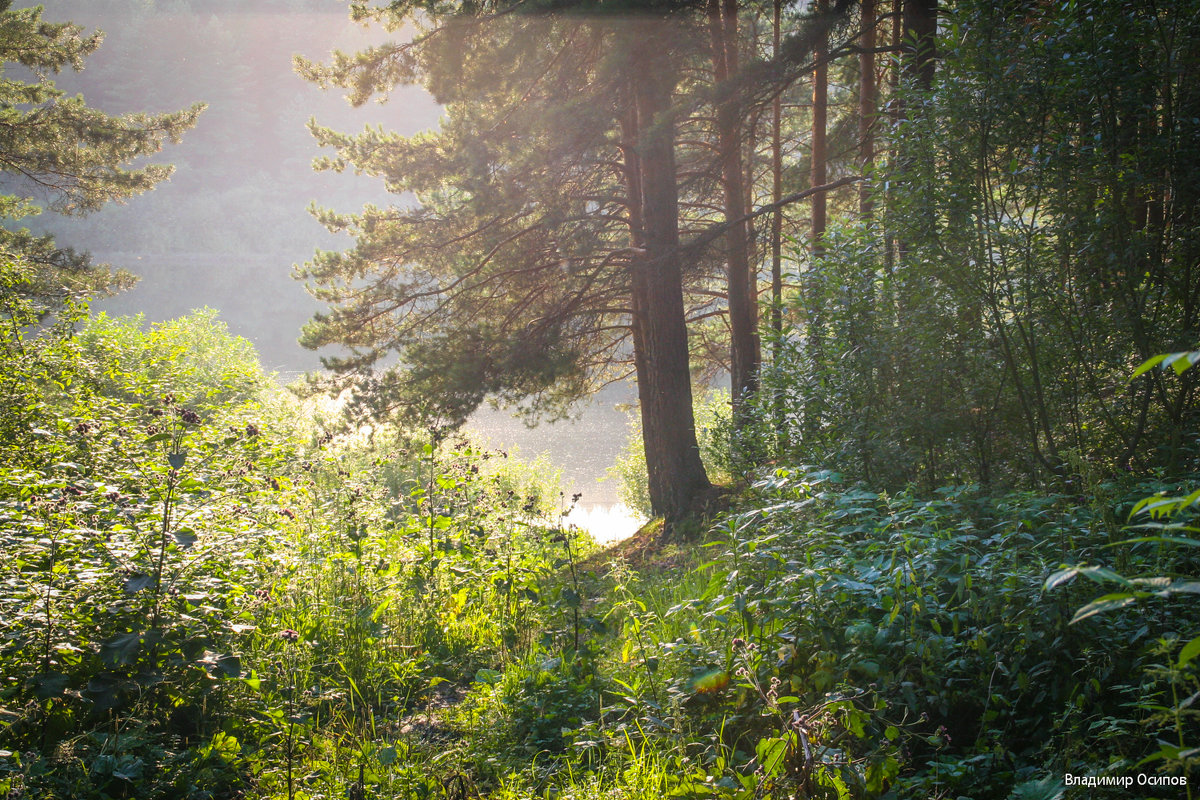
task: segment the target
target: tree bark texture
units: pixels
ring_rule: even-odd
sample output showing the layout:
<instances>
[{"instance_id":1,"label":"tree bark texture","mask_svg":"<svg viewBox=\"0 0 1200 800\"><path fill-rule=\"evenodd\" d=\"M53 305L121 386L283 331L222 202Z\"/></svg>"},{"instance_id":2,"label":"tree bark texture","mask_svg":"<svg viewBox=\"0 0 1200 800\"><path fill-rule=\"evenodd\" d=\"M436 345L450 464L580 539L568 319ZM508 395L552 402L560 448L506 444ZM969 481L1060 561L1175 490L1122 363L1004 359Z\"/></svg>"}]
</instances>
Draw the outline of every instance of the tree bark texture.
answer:
<instances>
[{"instance_id":1,"label":"tree bark texture","mask_svg":"<svg viewBox=\"0 0 1200 800\"><path fill-rule=\"evenodd\" d=\"M827 181L827 145L828 77L828 41L824 36L814 51L814 69L812 81L812 113L811 168L810 186L823 186ZM811 214L811 246L815 262L822 252L821 240L827 227L827 198L824 192L813 195ZM818 14L824 14L829 6L827 0L814 0Z\"/></svg>"},{"instance_id":2,"label":"tree bark texture","mask_svg":"<svg viewBox=\"0 0 1200 800\"><path fill-rule=\"evenodd\" d=\"M936 61L937 0L903 0L903 13L904 47L907 52L906 68L920 89L927 90L931 88L935 71Z\"/></svg>"},{"instance_id":3,"label":"tree bark texture","mask_svg":"<svg viewBox=\"0 0 1200 800\"><path fill-rule=\"evenodd\" d=\"M781 93L777 92L772 101L771 150L771 163L772 185L771 201L776 207L772 213L770 246L771 250L771 328L775 337L774 360L779 360L783 327L782 322L782 234L783 212L780 202L782 198L782 102ZM782 0L774 0L773 10L772 53L774 58L780 57Z\"/></svg>"},{"instance_id":4,"label":"tree bark texture","mask_svg":"<svg viewBox=\"0 0 1200 800\"><path fill-rule=\"evenodd\" d=\"M806 279L807 309L807 347L809 362L814 370L821 359L824 346L824 313L825 295L820 266L824 256L823 240L827 224L827 197L825 192L817 192L812 197L810 237L810 261ZM824 34L814 49L814 69L812 77L812 112L810 185L814 187L827 183L827 149L826 145L828 93L828 39ZM821 424L819 409L808 406L804 413L804 438L814 438ZM819 16L828 12L828 0L815 0L815 9Z\"/></svg>"},{"instance_id":5,"label":"tree bark texture","mask_svg":"<svg viewBox=\"0 0 1200 800\"><path fill-rule=\"evenodd\" d=\"M738 24L736 0L707 0L714 77L718 95L716 118L725 217L727 221L743 220L746 215L746 189L742 159L741 114L736 94L729 90L729 79L736 75L738 67ZM749 252L749 223L737 222L730 227L726 235L728 312L731 332L731 391L736 427L744 420L745 400L757 391L760 366L760 350L757 332L757 294L753 289Z\"/></svg>"},{"instance_id":6,"label":"tree bark texture","mask_svg":"<svg viewBox=\"0 0 1200 800\"><path fill-rule=\"evenodd\" d=\"M641 231L633 234L633 243L639 254L633 257L631 278L635 355L643 437L652 511L672 521L688 516L696 500L710 485L700 458L694 423L679 249L677 172L674 151L674 126L669 114L674 78L669 58L669 32L644 23L634 35L630 93L633 105L629 127L635 135L636 165L626 171L631 201L641 214Z\"/></svg>"}]
</instances>

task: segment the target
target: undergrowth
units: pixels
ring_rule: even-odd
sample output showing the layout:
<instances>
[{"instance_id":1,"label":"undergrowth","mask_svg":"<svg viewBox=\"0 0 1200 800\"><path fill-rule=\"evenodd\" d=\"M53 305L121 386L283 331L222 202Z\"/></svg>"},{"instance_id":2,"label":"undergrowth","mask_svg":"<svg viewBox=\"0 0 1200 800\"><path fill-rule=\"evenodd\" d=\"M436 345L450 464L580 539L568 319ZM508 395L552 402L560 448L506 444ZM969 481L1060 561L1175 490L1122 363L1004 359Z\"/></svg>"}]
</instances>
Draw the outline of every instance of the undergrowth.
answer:
<instances>
[{"instance_id":1,"label":"undergrowth","mask_svg":"<svg viewBox=\"0 0 1200 800\"><path fill-rule=\"evenodd\" d=\"M553 476L441 430L376 429L334 436L283 395L210 314L148 330L102 317L77 337L71 327L18 330L6 342L5 447L0 486L4 562L0 576L0 796L28 798L783 798L1062 797L1067 776L1196 778L1197 625L1192 481L1092 482L1087 495L1022 492L989 495L972 486L887 494L842 484L832 472L774 465L753 481L730 511L669 542L651 528L605 553L562 521L573 500L560 496ZM237 360L212 358L227 343Z\"/></svg>"}]
</instances>

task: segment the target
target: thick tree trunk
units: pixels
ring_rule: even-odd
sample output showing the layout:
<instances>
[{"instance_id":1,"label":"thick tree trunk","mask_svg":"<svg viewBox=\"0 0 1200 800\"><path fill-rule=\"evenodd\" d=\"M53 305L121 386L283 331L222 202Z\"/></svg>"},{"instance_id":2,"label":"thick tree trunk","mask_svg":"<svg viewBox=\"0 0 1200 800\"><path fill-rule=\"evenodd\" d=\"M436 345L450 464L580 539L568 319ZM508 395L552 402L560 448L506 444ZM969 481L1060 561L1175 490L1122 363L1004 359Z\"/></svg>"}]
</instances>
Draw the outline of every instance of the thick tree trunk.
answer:
<instances>
[{"instance_id":1,"label":"thick tree trunk","mask_svg":"<svg viewBox=\"0 0 1200 800\"><path fill-rule=\"evenodd\" d=\"M903 0L903 12L904 46L908 52L905 62L907 71L913 76L917 86L923 90L931 88L935 71L936 60L937 0Z\"/></svg>"},{"instance_id":2,"label":"thick tree trunk","mask_svg":"<svg viewBox=\"0 0 1200 800\"><path fill-rule=\"evenodd\" d=\"M631 281L635 354L642 427L652 511L672 521L687 516L698 496L710 486L700 456L695 432L679 251L677 174L674 153L674 127L668 115L674 79L668 58L669 42L662 37L670 32L642 30L636 34L631 62L631 118L628 126L636 144L635 162L626 172L631 201L641 217L641 231L633 234L633 245L641 253L633 257Z\"/></svg>"},{"instance_id":3,"label":"thick tree trunk","mask_svg":"<svg viewBox=\"0 0 1200 800\"><path fill-rule=\"evenodd\" d=\"M746 191L742 162L741 115L736 95L728 91L728 79L736 74L738 67L738 25L736 0L707 0L714 76L718 91L716 121L721 168L724 210L726 221L742 220L746 215ZM756 293L751 290L752 282L749 251L748 222L732 224L726 236L728 309L731 334L731 388L735 426L741 427L745 420L745 402L757 390L760 359L756 314Z\"/></svg>"}]
</instances>

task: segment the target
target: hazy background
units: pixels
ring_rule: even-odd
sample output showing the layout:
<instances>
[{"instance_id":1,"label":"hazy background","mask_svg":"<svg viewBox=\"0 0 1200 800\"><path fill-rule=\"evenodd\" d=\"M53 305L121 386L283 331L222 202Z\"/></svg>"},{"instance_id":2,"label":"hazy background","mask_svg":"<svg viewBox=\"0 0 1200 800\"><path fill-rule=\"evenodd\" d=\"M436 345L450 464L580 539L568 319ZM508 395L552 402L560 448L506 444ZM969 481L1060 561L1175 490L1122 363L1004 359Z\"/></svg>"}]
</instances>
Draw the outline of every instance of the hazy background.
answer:
<instances>
[{"instance_id":1,"label":"hazy background","mask_svg":"<svg viewBox=\"0 0 1200 800\"><path fill-rule=\"evenodd\" d=\"M144 313L148 321L171 319L200 307L215 307L234 333L254 341L265 366L287 380L320 366L319 356L295 343L301 326L319 307L291 275L293 265L308 260L316 249L346 249L351 239L328 234L306 211L312 202L341 211L357 211L366 202L382 204L394 201L378 181L362 176L312 171L311 163L320 153L304 124L311 118L338 130L357 131L369 124L408 134L436 125L441 110L421 88L397 89L386 102L351 108L338 91L321 91L292 72L292 55L325 60L333 49L355 50L385 35L350 23L344 0L49 0L43 3L17 2L14 7L44 6L44 20L69 21L106 32L105 41L80 73L64 72L55 79L60 88L109 113L173 111L204 101L209 107L181 145L166 147L160 160L177 166L173 178L146 195L79 219L46 214L28 223L31 228L54 233L60 245L91 251L97 260L128 269L142 278L135 289L93 305L114 314ZM517 448L527 457L546 452L564 472L566 492L583 491L587 506L616 503L615 484L598 482L626 440L629 418L617 405L636 399L628 388L617 388L585 407L581 421L528 428L505 412L484 410L469 424L498 447Z\"/></svg>"}]
</instances>

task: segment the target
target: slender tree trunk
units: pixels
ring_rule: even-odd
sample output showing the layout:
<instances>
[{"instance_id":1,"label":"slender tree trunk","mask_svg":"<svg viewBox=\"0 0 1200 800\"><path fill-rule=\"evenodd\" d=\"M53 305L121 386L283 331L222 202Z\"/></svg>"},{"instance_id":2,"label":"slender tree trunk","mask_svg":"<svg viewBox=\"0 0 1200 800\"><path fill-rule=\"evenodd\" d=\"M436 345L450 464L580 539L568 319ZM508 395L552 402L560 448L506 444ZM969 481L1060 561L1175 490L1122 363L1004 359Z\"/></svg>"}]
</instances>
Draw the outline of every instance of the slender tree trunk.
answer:
<instances>
[{"instance_id":1,"label":"slender tree trunk","mask_svg":"<svg viewBox=\"0 0 1200 800\"><path fill-rule=\"evenodd\" d=\"M747 287L751 328L754 332L754 350L752 357L756 367L756 389L760 381L760 375L762 363L761 338L759 334L759 304L760 294L758 266L760 262L759 245L755 232L755 224L753 220L747 220L745 224L746 247L748 263L747 276ZM742 165L743 207L748 213L754 209L755 171L758 149L758 129L760 118L757 111L750 120L744 139Z\"/></svg>"},{"instance_id":2,"label":"slender tree trunk","mask_svg":"<svg viewBox=\"0 0 1200 800\"><path fill-rule=\"evenodd\" d=\"M810 261L807 278L807 344L809 369L818 369L824 347L824 295L820 265L824 255L823 239L827 222L827 193L818 191L812 197L810 240ZM810 186L821 186L827 182L826 149L828 78L828 45L826 36L822 36L814 51L815 68L812 79L812 114ZM804 434L811 442L820 427L820 408L806 407L804 413ZM815 9L819 15L828 11L828 0L815 0Z\"/></svg>"},{"instance_id":3,"label":"slender tree trunk","mask_svg":"<svg viewBox=\"0 0 1200 800\"><path fill-rule=\"evenodd\" d=\"M814 52L815 65L812 88L812 129L810 186L820 186L827 183L827 145L828 73L828 48L827 39L823 37ZM827 219L827 193L819 192L813 195L811 217L811 238L814 264L823 252L821 241L826 229ZM817 12L823 15L827 10L828 0L815 0Z\"/></svg>"},{"instance_id":4,"label":"slender tree trunk","mask_svg":"<svg viewBox=\"0 0 1200 800\"><path fill-rule=\"evenodd\" d=\"M862 49L860 56L859 123L859 168L865 174L871 170L874 160L874 126L878 100L878 91L875 78L875 56L873 51L876 45L876 23L875 0L861 0L861 13L862 36L860 42ZM859 186L859 213L864 220L873 217L874 205L870 180L864 180Z\"/></svg>"},{"instance_id":5,"label":"slender tree trunk","mask_svg":"<svg viewBox=\"0 0 1200 800\"><path fill-rule=\"evenodd\" d=\"M782 253L783 208L779 204L782 198L782 92L777 92L772 102L771 143L771 201L775 206L771 216L770 248L771 252L771 300L770 323L773 334L772 359L775 370L780 369L783 342ZM777 447L781 452L787 447L787 440L784 397L782 386L777 386L773 399L773 406L777 436ZM772 30L772 57L778 59L780 51L781 33L782 0L774 0Z\"/></svg>"},{"instance_id":6,"label":"slender tree trunk","mask_svg":"<svg viewBox=\"0 0 1200 800\"><path fill-rule=\"evenodd\" d=\"M738 35L737 0L707 0L714 77L718 94L716 117L725 217L728 222L746 217L745 188L742 160L741 115L737 96L730 91L728 81L738 70ZM751 273L748 242L749 223L744 222L731 225L726 237L728 310L731 332L731 391L734 409L734 425L738 428L745 424L745 401L757 391L760 366L756 319L756 296L751 291Z\"/></svg>"},{"instance_id":7,"label":"slender tree trunk","mask_svg":"<svg viewBox=\"0 0 1200 800\"><path fill-rule=\"evenodd\" d=\"M782 262L781 251L783 212L780 202L782 198L782 101L781 92L777 92L772 102L771 153L772 192L771 201L774 206L771 223L771 328L777 338L772 357L778 362L783 327L782 322ZM781 38L781 22L782 0L774 0L773 21L773 58L779 58Z\"/></svg>"},{"instance_id":8,"label":"slender tree trunk","mask_svg":"<svg viewBox=\"0 0 1200 800\"><path fill-rule=\"evenodd\" d=\"M937 0L895 0L895 9L899 13L893 31L894 42L903 50L898 65L912 88L924 91L931 89L935 69ZM902 93L893 100L893 114L896 124L909 117L910 111ZM910 243L898 235L895 241L895 259L902 271L906 260ZM895 155L900 172L906 172L911 163L911 156L901 148ZM901 320L907 316L906 300L902 286L898 295L897 312ZM924 211L923 218L919 220L927 231L931 231L934 225L931 206ZM908 365L900 364L898 373L905 374ZM895 75L897 85L901 82L902 75Z\"/></svg>"},{"instance_id":9,"label":"slender tree trunk","mask_svg":"<svg viewBox=\"0 0 1200 800\"><path fill-rule=\"evenodd\" d=\"M875 0L862 0L860 7L861 33L860 42L862 49L859 60L859 107L858 132L859 140L858 167L864 178L859 187L859 214L865 230L874 216L874 198L870 178L874 161L874 127L878 101L878 93L875 77L876 15ZM851 296L846 299L850 305L862 310L853 314L849 345L852 351L873 340L878 312L876 295L877 274L873 259L869 259L861 277L861 287L851 287ZM859 427L857 446L865 479L870 483L874 472L874 461L870 440L866 433L878 413L880 402L881 376L877 367L878 359L868 359L863 384L867 388L863 410L867 423Z\"/></svg>"},{"instance_id":10,"label":"slender tree trunk","mask_svg":"<svg viewBox=\"0 0 1200 800\"><path fill-rule=\"evenodd\" d=\"M672 521L688 516L698 496L710 486L699 453L694 424L679 250L677 173L674 152L674 127L668 115L675 77L668 58L670 30L643 27L635 35L631 62L632 132L636 134L636 165L625 174L636 177L636 185L629 186L631 202L639 208L642 223L640 237L635 233L633 245L642 253L633 258L631 281L635 354L643 436L652 511Z\"/></svg>"},{"instance_id":11,"label":"slender tree trunk","mask_svg":"<svg viewBox=\"0 0 1200 800\"><path fill-rule=\"evenodd\" d=\"M901 255L903 244L891 229L885 232L885 245L886 249L884 254L886 281L893 297L888 307L894 312L896 306L894 274L895 266ZM897 58L894 63L894 67L889 73L889 115L892 128L896 128L904 116L903 101L899 93L902 68L901 58ZM899 52L903 39L903 0L893 0L890 42L893 51ZM893 142L889 159L893 163L899 163L899 154L897 145Z\"/></svg>"},{"instance_id":12,"label":"slender tree trunk","mask_svg":"<svg viewBox=\"0 0 1200 800\"><path fill-rule=\"evenodd\" d=\"M652 449L657 450L660 446L656 438L652 447L650 437L655 436L656 425L648 432L645 417L649 404L651 379L645 335L645 322L647 314L645 292L638 290L634 274L639 268L639 262L645 258L644 223L642 208L642 177L640 161L638 111L631 79L624 105L622 120L622 164L626 188L631 250L631 327L636 381L638 386L640 411L642 417L643 441L648 473Z\"/></svg>"}]
</instances>

